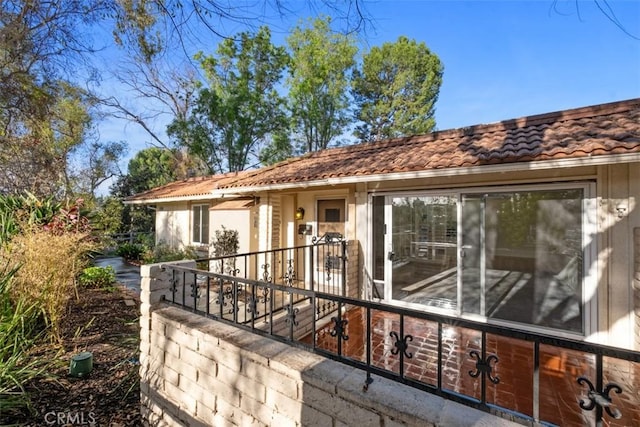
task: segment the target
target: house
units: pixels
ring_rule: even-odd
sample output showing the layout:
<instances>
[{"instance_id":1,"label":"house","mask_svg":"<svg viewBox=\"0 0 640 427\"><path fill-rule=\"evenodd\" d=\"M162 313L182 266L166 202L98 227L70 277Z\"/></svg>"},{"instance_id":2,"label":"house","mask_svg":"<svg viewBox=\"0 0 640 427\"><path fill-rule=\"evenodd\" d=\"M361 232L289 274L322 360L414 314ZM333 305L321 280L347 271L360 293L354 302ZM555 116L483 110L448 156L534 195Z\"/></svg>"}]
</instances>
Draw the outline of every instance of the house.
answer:
<instances>
[{"instance_id":1,"label":"house","mask_svg":"<svg viewBox=\"0 0 640 427\"><path fill-rule=\"evenodd\" d=\"M640 132L640 98L391 140L322 150L256 170L183 180L130 197L126 203L156 205L156 239L175 246L195 245L207 252L214 230L223 228L239 230L241 253L310 244L312 237L335 231L357 245L361 297L422 310L444 313L533 331L631 349L640 349Z\"/></svg>"}]
</instances>

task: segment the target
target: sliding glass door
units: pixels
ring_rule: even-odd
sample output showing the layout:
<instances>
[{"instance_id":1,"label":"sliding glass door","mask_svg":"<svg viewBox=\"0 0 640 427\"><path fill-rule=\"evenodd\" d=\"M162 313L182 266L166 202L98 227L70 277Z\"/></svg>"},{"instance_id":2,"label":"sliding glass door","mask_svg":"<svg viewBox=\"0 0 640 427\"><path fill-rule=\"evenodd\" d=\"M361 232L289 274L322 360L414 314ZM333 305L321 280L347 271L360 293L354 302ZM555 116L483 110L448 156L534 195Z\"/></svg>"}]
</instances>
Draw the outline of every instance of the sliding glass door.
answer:
<instances>
[{"instance_id":1,"label":"sliding glass door","mask_svg":"<svg viewBox=\"0 0 640 427\"><path fill-rule=\"evenodd\" d=\"M580 333L584 333L583 316L583 249L584 245L583 214L583 189L552 189L535 191L515 191L462 195L463 240L462 263L462 300L463 312L477 314L485 317L565 330Z\"/></svg>"},{"instance_id":2,"label":"sliding glass door","mask_svg":"<svg viewBox=\"0 0 640 427\"><path fill-rule=\"evenodd\" d=\"M388 232L386 236L387 249L386 272L385 281L390 284L387 297L396 300L449 309L455 308L457 303L456 269L457 255L457 195L452 195L422 196L391 196L387 198ZM420 292L429 287L430 293Z\"/></svg>"},{"instance_id":3,"label":"sliding glass door","mask_svg":"<svg viewBox=\"0 0 640 427\"><path fill-rule=\"evenodd\" d=\"M373 270L379 298L427 309L445 310L452 314L474 316L561 330L581 334L585 334L585 255L590 242L586 229L588 185L576 185L573 189L556 186L540 186L536 188L513 187L481 192L394 194L373 197Z\"/></svg>"}]
</instances>

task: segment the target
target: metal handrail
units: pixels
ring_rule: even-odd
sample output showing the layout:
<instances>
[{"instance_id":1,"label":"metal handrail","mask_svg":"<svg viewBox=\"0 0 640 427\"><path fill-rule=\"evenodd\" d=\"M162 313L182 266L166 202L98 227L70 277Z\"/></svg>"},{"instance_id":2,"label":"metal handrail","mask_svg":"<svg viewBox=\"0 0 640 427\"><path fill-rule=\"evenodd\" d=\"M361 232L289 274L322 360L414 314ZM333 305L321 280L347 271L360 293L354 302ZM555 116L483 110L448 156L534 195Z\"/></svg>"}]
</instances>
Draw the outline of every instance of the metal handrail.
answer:
<instances>
[{"instance_id":1,"label":"metal handrail","mask_svg":"<svg viewBox=\"0 0 640 427\"><path fill-rule=\"evenodd\" d=\"M638 393L613 382L605 384L605 357L630 363L634 372L640 372L640 352L545 334L537 333L445 315L348 297L341 295L167 264L162 267L173 274L172 292L168 302L198 314L237 326L306 349L365 371L363 389L367 390L373 382L372 373L501 416L526 424L553 423L541 415L541 372L542 345L579 352L595 357L595 380L589 379L586 372L571 380L586 393L575 405L575 411L594 411L595 425L602 425L606 413L611 418L621 418L625 412L616 406L622 399L613 400L609 392L622 393L629 401L629 394ZM504 353L492 352L487 339L498 337L523 341L532 344L533 367L531 377L533 402L530 414L519 412L515 408L499 405L487 398L488 387L499 387L501 379L495 375L495 369ZM468 372L469 377L480 380L480 396L472 396L447 388L443 378L444 330L449 327L469 330L480 334L480 344L465 348L464 352L476 366ZM406 325L416 321L434 324L437 331L437 367L433 373L437 379L432 383L412 377L404 368L418 350L411 344L417 337L406 333ZM393 339L390 357L397 358L398 370L387 369L376 364L372 352L373 344L372 317L383 314L397 318L399 328L392 331L385 337ZM363 361L343 352L348 341L348 313L358 309L366 320L364 336L367 351ZM335 350L320 346L317 339L318 330L326 332L335 340ZM306 324L299 322L305 303L312 314ZM274 304L276 293L281 295L282 304ZM287 327L278 333L278 322ZM460 375L465 375L460 365L458 369ZM256 301L264 304L258 308Z\"/></svg>"}]
</instances>

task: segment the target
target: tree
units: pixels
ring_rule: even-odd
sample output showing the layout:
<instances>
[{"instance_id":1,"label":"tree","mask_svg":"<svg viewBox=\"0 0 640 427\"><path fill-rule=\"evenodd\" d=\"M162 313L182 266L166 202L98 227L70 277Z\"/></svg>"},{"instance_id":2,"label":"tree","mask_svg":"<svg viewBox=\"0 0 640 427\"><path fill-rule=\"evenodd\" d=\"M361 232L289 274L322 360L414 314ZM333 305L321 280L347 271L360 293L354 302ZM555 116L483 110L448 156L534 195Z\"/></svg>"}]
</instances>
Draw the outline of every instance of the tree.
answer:
<instances>
[{"instance_id":1,"label":"tree","mask_svg":"<svg viewBox=\"0 0 640 427\"><path fill-rule=\"evenodd\" d=\"M437 101L442 80L443 67L439 59L423 42L419 43L402 36L394 43L386 43L379 47L374 47L363 57L362 68L354 72L352 92L357 106L355 118L361 122L354 134L363 141L372 141L401 136L427 133L435 129L435 102Z\"/></svg>"},{"instance_id":2,"label":"tree","mask_svg":"<svg viewBox=\"0 0 640 427\"><path fill-rule=\"evenodd\" d=\"M0 146L0 162L2 166L0 176L0 188L3 193L19 193L26 190L38 196L46 196L53 195L60 199L73 196L78 188L73 172L72 157L86 141L92 122L90 111L92 107L80 89L63 81L49 84L47 114L34 116L26 115L12 123L3 136Z\"/></svg>"},{"instance_id":3,"label":"tree","mask_svg":"<svg viewBox=\"0 0 640 427\"><path fill-rule=\"evenodd\" d=\"M95 193L99 186L111 179L122 175L119 165L119 162L125 154L127 150L127 146L124 141L116 142L107 142L93 141L81 149L82 165L77 168L76 179L79 191L95 199Z\"/></svg>"},{"instance_id":4,"label":"tree","mask_svg":"<svg viewBox=\"0 0 640 427\"><path fill-rule=\"evenodd\" d=\"M284 101L276 90L288 58L285 48L272 45L270 32L267 27L262 27L255 35L245 32L232 39L225 40L218 46L217 57L198 55L198 59L206 75L209 87L203 88L197 96L194 109L186 120L173 120L167 132L176 139L178 144L187 148L190 154L197 156L209 166L211 173L243 170L259 157L261 149L268 144L272 135L286 126L286 117L283 107Z\"/></svg>"},{"instance_id":5,"label":"tree","mask_svg":"<svg viewBox=\"0 0 640 427\"><path fill-rule=\"evenodd\" d=\"M86 29L106 12L108 5L101 0L52 2L40 2L12 0L3 0L0 5L0 133L2 137L19 132L21 124L28 120L40 120L49 112L49 108L55 101L55 89L61 80L68 80L73 70L77 71L84 63L85 55L95 52Z\"/></svg>"},{"instance_id":6,"label":"tree","mask_svg":"<svg viewBox=\"0 0 640 427\"><path fill-rule=\"evenodd\" d=\"M175 167L175 159L176 155L169 150L152 147L140 151L128 162L128 172L126 178L128 182L128 186L127 195L131 195L145 191L168 183L176 180Z\"/></svg>"},{"instance_id":7,"label":"tree","mask_svg":"<svg viewBox=\"0 0 640 427\"><path fill-rule=\"evenodd\" d=\"M111 193L119 199L121 204L123 199L129 196L149 190L184 177L178 164L188 164L188 159L182 162L183 156L179 150L171 150L152 147L140 151L128 162L128 173L118 179L111 189ZM148 206L136 207L126 205L121 208L121 222L123 229L118 231L151 231L154 226L154 213Z\"/></svg>"},{"instance_id":8,"label":"tree","mask_svg":"<svg viewBox=\"0 0 640 427\"><path fill-rule=\"evenodd\" d=\"M264 166L274 164L278 162L283 161L294 156L292 144L288 131L290 129L282 127L284 128L275 132L272 136L270 143L259 152L259 163Z\"/></svg>"},{"instance_id":9,"label":"tree","mask_svg":"<svg viewBox=\"0 0 640 427\"><path fill-rule=\"evenodd\" d=\"M289 89L289 105L294 132L302 146L300 151L305 152L316 151L326 148L332 140L341 135L349 121L348 114L348 105L349 70L354 66L357 49L354 38L350 35L335 33L331 31L331 18L325 17L309 21L306 27L297 26L287 40L292 59L287 81Z\"/></svg>"},{"instance_id":10,"label":"tree","mask_svg":"<svg viewBox=\"0 0 640 427\"><path fill-rule=\"evenodd\" d=\"M329 10L345 34L360 31L366 27L368 20L362 0L309 0L305 2L293 2L285 0L262 0L255 2L240 2L233 0L216 0L169 2L162 2L154 0L126 1L117 3L111 15L115 20L114 32L117 44L122 47L128 60L124 69L116 71L116 79L129 88L134 99L128 100L120 94L116 95L110 94L102 96L103 102L113 114L130 121L143 128L160 147L169 148L169 143L155 125L163 116L173 120L183 120L193 105L194 85L199 76L192 60L194 51L210 40L234 38L225 28L245 28L249 31L254 31L267 22L274 23L291 15L305 13L315 13L319 10ZM152 101L140 104L135 98ZM276 153L272 149L268 155Z\"/></svg>"}]
</instances>

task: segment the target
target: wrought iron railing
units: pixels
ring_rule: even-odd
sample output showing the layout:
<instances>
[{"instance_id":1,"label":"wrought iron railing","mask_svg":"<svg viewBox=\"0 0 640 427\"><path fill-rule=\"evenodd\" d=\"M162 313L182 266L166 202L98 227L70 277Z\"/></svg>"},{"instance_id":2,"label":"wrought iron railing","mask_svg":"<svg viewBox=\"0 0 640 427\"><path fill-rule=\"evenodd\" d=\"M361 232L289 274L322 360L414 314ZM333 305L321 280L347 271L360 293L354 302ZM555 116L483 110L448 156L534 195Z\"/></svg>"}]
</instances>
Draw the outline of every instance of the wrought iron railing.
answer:
<instances>
[{"instance_id":1,"label":"wrought iron railing","mask_svg":"<svg viewBox=\"0 0 640 427\"><path fill-rule=\"evenodd\" d=\"M346 256L346 242L339 233L328 233L320 237L313 237L311 245L298 246L286 248L206 258L195 260L199 265L212 272L291 287L308 289L327 293L344 295L345 288Z\"/></svg>"},{"instance_id":2,"label":"wrought iron railing","mask_svg":"<svg viewBox=\"0 0 640 427\"><path fill-rule=\"evenodd\" d=\"M236 275L165 265L166 270L172 272L173 280L169 302L198 314L209 317L304 348L363 370L363 391L371 387L373 373L524 424L561 425L640 425L640 353L632 351L462 319L347 297L340 293L324 292L313 287L314 281L306 286L295 286L285 277L286 268L277 270L281 280L256 280Z\"/></svg>"}]
</instances>

